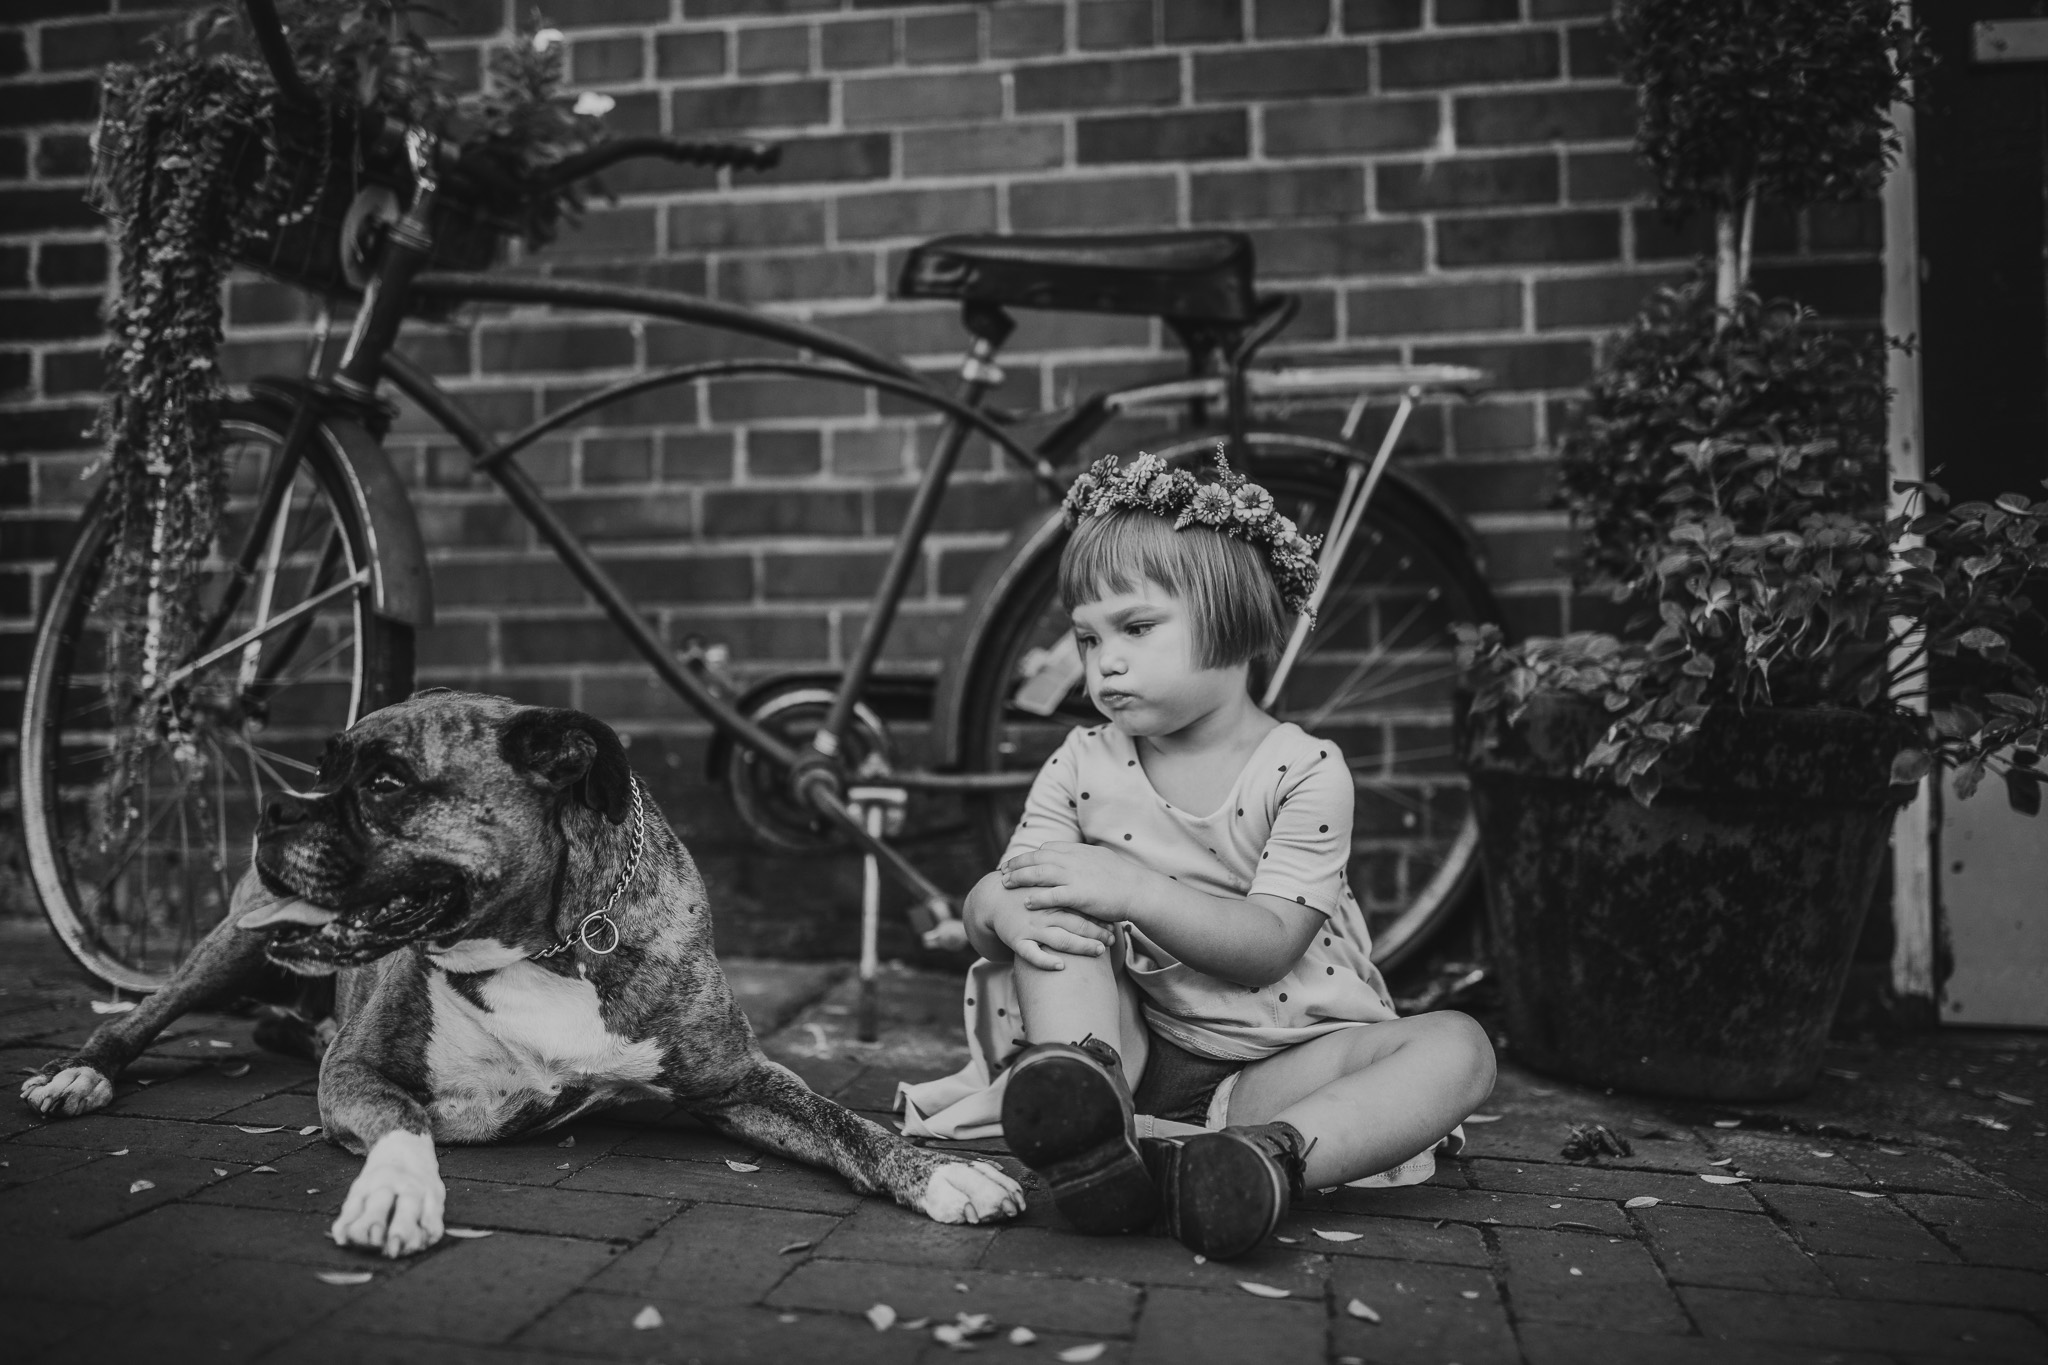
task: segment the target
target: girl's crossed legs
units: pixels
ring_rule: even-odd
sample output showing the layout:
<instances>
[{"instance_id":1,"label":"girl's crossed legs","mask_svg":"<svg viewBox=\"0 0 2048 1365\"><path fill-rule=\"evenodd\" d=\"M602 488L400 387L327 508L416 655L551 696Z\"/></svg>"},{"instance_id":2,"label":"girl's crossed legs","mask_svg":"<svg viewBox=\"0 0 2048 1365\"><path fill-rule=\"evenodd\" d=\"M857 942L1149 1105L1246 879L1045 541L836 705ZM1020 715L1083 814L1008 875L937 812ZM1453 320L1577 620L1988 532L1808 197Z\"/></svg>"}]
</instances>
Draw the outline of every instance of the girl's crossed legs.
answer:
<instances>
[{"instance_id":1,"label":"girl's crossed legs","mask_svg":"<svg viewBox=\"0 0 2048 1365\"><path fill-rule=\"evenodd\" d=\"M1312 1142L1303 1166L1307 1187L1330 1187L1387 1170L1431 1147L1484 1101L1494 1082L1494 1054L1481 1026L1465 1015L1446 1011L1340 1030L1307 1041L1244 1067L1230 1096L1227 1119L1233 1126L1286 1121ZM1111 953L1098 956L1061 955L1062 969L1053 971L1014 959L1015 980L1029 1042L1074 1042L1090 1036L1116 1041L1125 1062L1126 1080L1134 1089L1142 1075L1148 1042L1145 1029L1123 1006Z\"/></svg>"}]
</instances>

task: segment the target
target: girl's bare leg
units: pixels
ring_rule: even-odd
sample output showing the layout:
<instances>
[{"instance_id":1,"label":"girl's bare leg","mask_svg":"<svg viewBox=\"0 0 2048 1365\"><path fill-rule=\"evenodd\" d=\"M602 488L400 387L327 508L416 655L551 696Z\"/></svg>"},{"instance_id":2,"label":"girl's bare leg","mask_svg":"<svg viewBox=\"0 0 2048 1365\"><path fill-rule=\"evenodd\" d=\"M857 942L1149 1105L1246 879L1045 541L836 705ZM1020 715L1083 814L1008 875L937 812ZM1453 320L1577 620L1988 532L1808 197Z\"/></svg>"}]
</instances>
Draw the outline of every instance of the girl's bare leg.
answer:
<instances>
[{"instance_id":1,"label":"girl's bare leg","mask_svg":"<svg viewBox=\"0 0 2048 1365\"><path fill-rule=\"evenodd\" d=\"M1305 1183L1311 1188L1332 1186L1384 1171L1430 1147L1485 1100L1494 1083L1494 1054L1482 1028L1467 1016L1447 1011L1339 1031L1301 1044L1244 1068L1231 1095L1228 1119L1232 1125L1287 1121L1313 1142L1305 1163Z\"/></svg>"}]
</instances>

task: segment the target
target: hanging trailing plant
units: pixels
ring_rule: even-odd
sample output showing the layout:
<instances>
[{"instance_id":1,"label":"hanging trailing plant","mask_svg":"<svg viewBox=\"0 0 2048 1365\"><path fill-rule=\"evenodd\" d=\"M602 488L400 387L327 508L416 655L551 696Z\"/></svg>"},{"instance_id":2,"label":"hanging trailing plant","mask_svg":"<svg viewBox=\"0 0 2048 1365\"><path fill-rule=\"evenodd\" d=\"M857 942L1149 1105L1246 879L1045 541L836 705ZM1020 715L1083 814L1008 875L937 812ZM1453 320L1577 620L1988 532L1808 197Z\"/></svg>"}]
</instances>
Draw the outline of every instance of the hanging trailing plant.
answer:
<instances>
[{"instance_id":1,"label":"hanging trailing plant","mask_svg":"<svg viewBox=\"0 0 2048 1365\"><path fill-rule=\"evenodd\" d=\"M102 189L120 207L118 294L108 309L107 396L99 424L113 541L101 607L115 624L108 647L118 715L131 717L152 693L196 629L197 573L215 535L224 496L218 417L224 391L217 363L222 331L221 286L238 244L275 213L275 205L236 176L250 129L268 126L272 95L267 76L229 56L111 70L105 91L109 109L119 110L119 139L103 136Z\"/></svg>"},{"instance_id":2,"label":"hanging trailing plant","mask_svg":"<svg viewBox=\"0 0 2048 1365\"><path fill-rule=\"evenodd\" d=\"M475 167L474 197L499 202L451 203L445 232L453 251L493 250L500 231L539 247L582 207L584 187L572 183L527 196L517 187L536 171L589 147L602 135L606 97L562 95L562 38L533 14L514 40L491 53L485 88L465 93L408 21L434 11L402 0L287 0L278 10L311 107L286 106L238 6L200 9L154 38L155 57L139 65L110 67L105 77L95 194L118 228L118 293L108 308L107 394L98 429L113 542L99 607L113 624L108 675L125 738L114 746L116 765L127 765L161 739L189 771L201 761L167 678L187 656L201 626L200 570L214 543L226 494L219 415L225 394L219 367L223 278L239 258L304 288L344 290L338 259L340 220L360 187L371 182L409 191L409 171L395 154L378 161L361 132L390 120L429 131L462 150L462 167ZM109 788L130 788L126 771Z\"/></svg>"}]
</instances>

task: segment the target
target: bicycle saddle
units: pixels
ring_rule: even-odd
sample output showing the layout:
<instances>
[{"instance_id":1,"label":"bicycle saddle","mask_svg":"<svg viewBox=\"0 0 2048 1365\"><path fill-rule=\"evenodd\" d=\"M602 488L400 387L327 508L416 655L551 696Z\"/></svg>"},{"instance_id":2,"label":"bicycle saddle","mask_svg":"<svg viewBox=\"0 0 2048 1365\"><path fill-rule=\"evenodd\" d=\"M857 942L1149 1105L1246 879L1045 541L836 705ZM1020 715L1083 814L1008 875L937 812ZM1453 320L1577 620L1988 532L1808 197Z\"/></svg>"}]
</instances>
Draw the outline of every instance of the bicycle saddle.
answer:
<instances>
[{"instance_id":1,"label":"bicycle saddle","mask_svg":"<svg viewBox=\"0 0 2048 1365\"><path fill-rule=\"evenodd\" d=\"M909 253L898 282L901 297L944 298L1050 310L1133 314L1212 323L1247 323L1255 316L1253 248L1247 235L1228 232L1176 232L1172 233L1065 236L950 235L927 242Z\"/></svg>"}]
</instances>

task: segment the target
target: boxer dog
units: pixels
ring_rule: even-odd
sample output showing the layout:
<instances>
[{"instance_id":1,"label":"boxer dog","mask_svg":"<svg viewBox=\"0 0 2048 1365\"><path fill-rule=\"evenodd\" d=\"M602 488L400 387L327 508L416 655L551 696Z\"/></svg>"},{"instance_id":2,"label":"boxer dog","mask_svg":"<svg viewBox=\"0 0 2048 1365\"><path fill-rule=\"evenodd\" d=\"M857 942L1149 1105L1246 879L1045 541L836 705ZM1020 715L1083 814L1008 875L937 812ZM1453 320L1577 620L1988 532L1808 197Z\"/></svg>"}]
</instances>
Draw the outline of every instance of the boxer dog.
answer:
<instances>
[{"instance_id":1,"label":"boxer dog","mask_svg":"<svg viewBox=\"0 0 2048 1365\"><path fill-rule=\"evenodd\" d=\"M982 1222L1022 1212L1022 1189L993 1165L930 1153L810 1090L792 1071L764 1057L715 959L705 887L689 854L644 793L613 730L582 713L436 689L371 715L331 741L312 792L274 796L259 822L252 868L237 887L229 913L157 994L95 1032L75 1057L50 1064L22 1087L23 1099L50 1117L88 1113L112 1100L112 1079L183 1011L243 993L268 961L303 975L336 975L335 1027L321 1059L317 1097L327 1137L366 1158L331 1231L336 1241L396 1257L420 1251L442 1237L444 1196L433 1144L487 1142L548 1129L594 1108L647 1096L671 1100L715 1130L752 1146L836 1170L862 1193L881 1191L941 1222Z\"/></svg>"}]
</instances>

